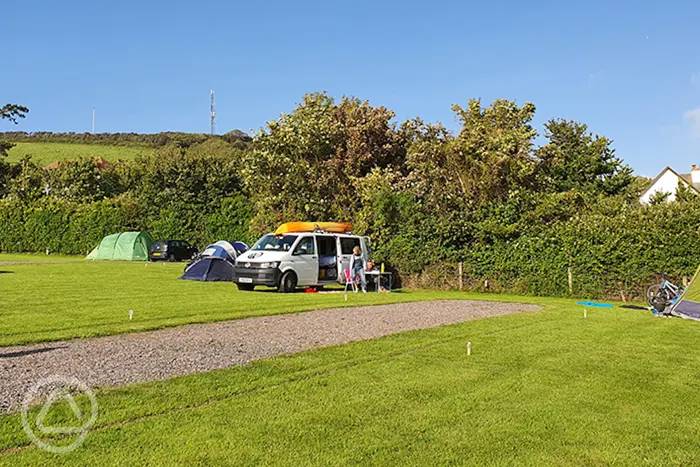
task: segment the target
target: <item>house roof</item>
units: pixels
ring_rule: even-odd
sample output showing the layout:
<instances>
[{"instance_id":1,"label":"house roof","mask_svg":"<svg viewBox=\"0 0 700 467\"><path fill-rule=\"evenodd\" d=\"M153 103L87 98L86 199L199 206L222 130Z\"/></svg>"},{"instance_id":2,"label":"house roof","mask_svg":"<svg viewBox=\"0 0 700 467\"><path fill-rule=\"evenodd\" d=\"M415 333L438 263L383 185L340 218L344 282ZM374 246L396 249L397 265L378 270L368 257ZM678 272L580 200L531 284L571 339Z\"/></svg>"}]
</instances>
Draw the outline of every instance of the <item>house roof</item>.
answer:
<instances>
[{"instance_id":1,"label":"house roof","mask_svg":"<svg viewBox=\"0 0 700 467\"><path fill-rule=\"evenodd\" d=\"M696 191L700 192L700 183L692 183L692 181L691 174L679 174L679 175L682 179L688 183L688 185L695 189Z\"/></svg>"},{"instance_id":2,"label":"house roof","mask_svg":"<svg viewBox=\"0 0 700 467\"><path fill-rule=\"evenodd\" d=\"M642 196L647 193L666 172L669 171L685 182L688 187L692 188L695 192L700 193L700 183L692 183L692 179L691 174L680 174L673 169L669 166L667 166L652 180L648 187L644 192Z\"/></svg>"}]
</instances>

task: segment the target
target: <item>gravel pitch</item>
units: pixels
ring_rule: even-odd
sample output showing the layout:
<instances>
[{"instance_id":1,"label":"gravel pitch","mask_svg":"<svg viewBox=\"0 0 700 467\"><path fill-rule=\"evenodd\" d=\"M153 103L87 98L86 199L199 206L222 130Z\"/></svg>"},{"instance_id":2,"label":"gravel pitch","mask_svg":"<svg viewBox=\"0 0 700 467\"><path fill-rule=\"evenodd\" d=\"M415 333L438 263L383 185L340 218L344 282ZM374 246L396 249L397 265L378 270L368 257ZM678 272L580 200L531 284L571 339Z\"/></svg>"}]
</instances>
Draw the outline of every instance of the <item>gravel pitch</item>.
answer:
<instances>
[{"instance_id":1,"label":"gravel pitch","mask_svg":"<svg viewBox=\"0 0 700 467\"><path fill-rule=\"evenodd\" d=\"M427 328L511 313L538 310L539 306L522 304L475 301L432 301L349 308L329 309L300 313L251 318L206 324L188 325L160 330L104 337L55 342L23 346L0 347L0 412L10 412L19 408L28 389L40 379L54 375L75 377L91 387L115 386L139 382L165 379L177 376L223 368L284 354L291 354L309 349L375 338L404 331Z\"/></svg>"}]
</instances>

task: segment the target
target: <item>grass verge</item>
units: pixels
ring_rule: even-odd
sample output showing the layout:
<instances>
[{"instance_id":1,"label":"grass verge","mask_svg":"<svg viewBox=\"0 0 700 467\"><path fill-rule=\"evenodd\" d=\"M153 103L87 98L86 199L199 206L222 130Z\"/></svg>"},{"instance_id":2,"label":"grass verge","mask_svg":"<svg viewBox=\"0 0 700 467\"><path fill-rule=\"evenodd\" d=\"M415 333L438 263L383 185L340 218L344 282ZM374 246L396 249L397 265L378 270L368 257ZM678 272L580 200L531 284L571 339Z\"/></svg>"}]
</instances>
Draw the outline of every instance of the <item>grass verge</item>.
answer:
<instances>
[{"instance_id":1,"label":"grass verge","mask_svg":"<svg viewBox=\"0 0 700 467\"><path fill-rule=\"evenodd\" d=\"M22 431L18 415L0 417L0 463L9 465L246 464L461 464L582 465L697 464L700 460L697 392L700 369L700 325L679 319L657 319L644 312L619 309L589 311L587 319L571 300L528 299L544 306L543 312L519 314L412 332L257 362L251 365L166 381L98 391L99 418L82 447L64 456L51 455L34 447ZM55 423L69 421L64 411L53 415ZM465 341L473 341L473 355L466 356Z\"/></svg>"}]
</instances>

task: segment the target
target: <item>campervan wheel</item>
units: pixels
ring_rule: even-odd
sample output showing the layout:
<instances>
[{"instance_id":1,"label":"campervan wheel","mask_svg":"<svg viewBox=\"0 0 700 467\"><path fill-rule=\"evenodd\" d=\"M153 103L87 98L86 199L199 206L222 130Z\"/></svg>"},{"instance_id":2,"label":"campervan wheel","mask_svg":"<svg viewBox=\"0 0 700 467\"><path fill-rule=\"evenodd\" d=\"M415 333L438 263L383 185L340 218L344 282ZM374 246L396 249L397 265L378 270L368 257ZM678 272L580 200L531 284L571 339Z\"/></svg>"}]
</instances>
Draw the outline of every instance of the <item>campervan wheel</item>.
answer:
<instances>
[{"instance_id":1,"label":"campervan wheel","mask_svg":"<svg viewBox=\"0 0 700 467\"><path fill-rule=\"evenodd\" d=\"M292 271L286 271L282 276L278 287L278 291L284 293L293 292L297 285L297 279L296 274Z\"/></svg>"}]
</instances>

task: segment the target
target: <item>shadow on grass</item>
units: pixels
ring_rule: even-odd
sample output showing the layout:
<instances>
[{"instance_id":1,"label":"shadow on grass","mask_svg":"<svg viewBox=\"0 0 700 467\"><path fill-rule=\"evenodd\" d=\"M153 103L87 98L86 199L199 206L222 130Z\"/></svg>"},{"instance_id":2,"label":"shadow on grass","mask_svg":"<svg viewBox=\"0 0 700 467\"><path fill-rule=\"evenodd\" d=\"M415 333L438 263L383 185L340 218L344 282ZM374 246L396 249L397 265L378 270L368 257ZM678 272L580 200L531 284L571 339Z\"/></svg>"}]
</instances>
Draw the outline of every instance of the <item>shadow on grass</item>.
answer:
<instances>
[{"instance_id":1,"label":"shadow on grass","mask_svg":"<svg viewBox=\"0 0 700 467\"><path fill-rule=\"evenodd\" d=\"M620 308L628 309L641 310L648 311L649 309L649 307L642 306L630 304L627 304L623 305L619 305Z\"/></svg>"},{"instance_id":2,"label":"shadow on grass","mask_svg":"<svg viewBox=\"0 0 700 467\"><path fill-rule=\"evenodd\" d=\"M317 287L318 293L333 293L344 294L344 288L340 287L339 288L333 287ZM245 291L248 292L273 293L278 293L283 294L275 288L269 288L264 286L260 286L253 291ZM286 294L299 294L308 293L302 288L298 288L291 292L286 292ZM382 293L389 293L393 294L400 293L404 293L403 289L395 289L388 292L379 292ZM375 289L368 289L367 294L373 294L378 293ZM352 290L348 289L347 294L355 293Z\"/></svg>"},{"instance_id":3,"label":"shadow on grass","mask_svg":"<svg viewBox=\"0 0 700 467\"><path fill-rule=\"evenodd\" d=\"M30 355L43 353L59 349L67 348L67 346L57 346L40 348L24 350L14 352L0 353L0 358L16 358L25 356Z\"/></svg>"}]
</instances>

